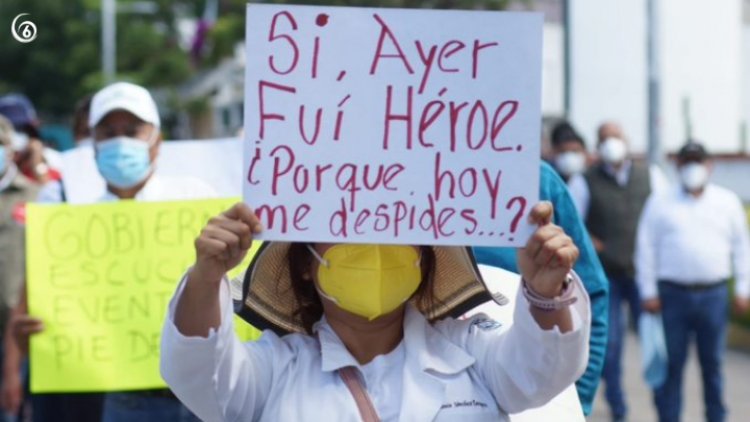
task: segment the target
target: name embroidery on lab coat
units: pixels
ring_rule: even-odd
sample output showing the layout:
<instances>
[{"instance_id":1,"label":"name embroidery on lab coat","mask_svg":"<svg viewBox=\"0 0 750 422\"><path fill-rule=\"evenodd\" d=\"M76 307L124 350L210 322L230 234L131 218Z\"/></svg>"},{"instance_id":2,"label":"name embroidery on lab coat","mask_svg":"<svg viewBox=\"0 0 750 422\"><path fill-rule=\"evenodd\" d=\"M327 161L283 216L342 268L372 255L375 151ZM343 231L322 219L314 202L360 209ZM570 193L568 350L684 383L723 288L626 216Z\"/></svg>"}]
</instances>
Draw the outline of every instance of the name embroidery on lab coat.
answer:
<instances>
[{"instance_id":1,"label":"name embroidery on lab coat","mask_svg":"<svg viewBox=\"0 0 750 422\"><path fill-rule=\"evenodd\" d=\"M498 329L503 325L499 322L488 318L478 318L473 320L469 328L469 332L470 334L475 326L480 329L484 331L488 331Z\"/></svg>"},{"instance_id":2,"label":"name embroidery on lab coat","mask_svg":"<svg viewBox=\"0 0 750 422\"><path fill-rule=\"evenodd\" d=\"M470 407L477 407L486 408L488 407L486 403L475 400L465 400L463 401L456 401L452 403L448 403L441 405L441 409L461 408Z\"/></svg>"}]
</instances>

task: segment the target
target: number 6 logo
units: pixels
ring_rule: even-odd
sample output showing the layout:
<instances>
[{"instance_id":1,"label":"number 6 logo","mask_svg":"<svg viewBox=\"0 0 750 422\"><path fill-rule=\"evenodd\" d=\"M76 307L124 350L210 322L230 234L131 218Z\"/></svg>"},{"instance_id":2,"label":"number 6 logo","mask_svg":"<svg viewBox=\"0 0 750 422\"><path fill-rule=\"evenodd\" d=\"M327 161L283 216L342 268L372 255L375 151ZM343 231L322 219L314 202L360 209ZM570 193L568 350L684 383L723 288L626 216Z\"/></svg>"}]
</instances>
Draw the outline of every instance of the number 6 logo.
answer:
<instances>
[{"instance_id":1,"label":"number 6 logo","mask_svg":"<svg viewBox=\"0 0 750 422\"><path fill-rule=\"evenodd\" d=\"M29 20L20 22L17 27L16 23L21 16L30 15L27 13L22 13L15 17L12 23L11 32L14 38L18 41L22 43L29 43L35 40L37 36L37 28L35 24ZM20 31L20 35L16 30Z\"/></svg>"}]
</instances>

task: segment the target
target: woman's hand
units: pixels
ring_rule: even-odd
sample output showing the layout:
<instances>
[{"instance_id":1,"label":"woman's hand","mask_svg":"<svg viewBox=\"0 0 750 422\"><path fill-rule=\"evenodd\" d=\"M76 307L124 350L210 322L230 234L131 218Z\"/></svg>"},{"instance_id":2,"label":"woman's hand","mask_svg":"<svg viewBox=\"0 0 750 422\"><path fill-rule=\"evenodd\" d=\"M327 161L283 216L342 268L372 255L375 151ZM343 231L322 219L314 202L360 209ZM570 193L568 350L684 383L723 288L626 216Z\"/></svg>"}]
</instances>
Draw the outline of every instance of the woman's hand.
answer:
<instances>
[{"instance_id":1,"label":"woman's hand","mask_svg":"<svg viewBox=\"0 0 750 422\"><path fill-rule=\"evenodd\" d=\"M550 202L541 202L533 208L529 217L532 224L537 224L538 228L529 240L524 248L520 249L518 255L518 265L521 273L529 288L540 295L545 297L552 298L560 295L567 275L571 270L579 255L579 251L570 237L566 235L560 227L551 223L554 208Z\"/></svg>"},{"instance_id":2,"label":"woman's hand","mask_svg":"<svg viewBox=\"0 0 750 422\"><path fill-rule=\"evenodd\" d=\"M244 258L251 245L253 234L261 232L261 225L253 210L243 203L237 203L228 210L217 216L212 218L204 228L195 242L196 256L196 262L191 272L191 278L200 279L217 286L226 272L238 265Z\"/></svg>"},{"instance_id":3,"label":"woman's hand","mask_svg":"<svg viewBox=\"0 0 750 422\"><path fill-rule=\"evenodd\" d=\"M195 242L196 254L196 262L188 276L186 284L175 310L174 322L179 331L186 336L197 336L206 337L211 329L219 327L221 323L221 314L219 294L221 281L225 273L240 263L244 258L251 245L253 234L261 232L261 225L253 210L243 203L237 203L231 208L208 222Z\"/></svg>"}]
</instances>

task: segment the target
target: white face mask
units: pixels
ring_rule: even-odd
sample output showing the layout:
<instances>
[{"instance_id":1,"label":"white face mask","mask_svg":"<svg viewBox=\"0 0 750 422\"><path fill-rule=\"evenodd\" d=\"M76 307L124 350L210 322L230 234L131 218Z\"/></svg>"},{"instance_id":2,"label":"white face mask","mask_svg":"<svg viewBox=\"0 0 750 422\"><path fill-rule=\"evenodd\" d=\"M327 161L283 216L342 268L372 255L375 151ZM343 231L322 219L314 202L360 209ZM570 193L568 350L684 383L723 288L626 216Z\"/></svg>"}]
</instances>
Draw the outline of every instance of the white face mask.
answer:
<instances>
[{"instance_id":1,"label":"white face mask","mask_svg":"<svg viewBox=\"0 0 750 422\"><path fill-rule=\"evenodd\" d=\"M611 137L604 140L599 147L599 153L603 161L609 164L615 164L620 163L625 160L627 153L627 146L624 141L618 138Z\"/></svg>"},{"instance_id":2,"label":"white face mask","mask_svg":"<svg viewBox=\"0 0 750 422\"><path fill-rule=\"evenodd\" d=\"M679 171L681 183L687 190L691 192L699 190L707 184L709 173L707 166L699 163L689 163L682 166Z\"/></svg>"},{"instance_id":3,"label":"white face mask","mask_svg":"<svg viewBox=\"0 0 750 422\"><path fill-rule=\"evenodd\" d=\"M586 158L584 154L580 152L568 151L560 154L555 157L555 166L564 176L569 177L581 173L585 170Z\"/></svg>"}]
</instances>

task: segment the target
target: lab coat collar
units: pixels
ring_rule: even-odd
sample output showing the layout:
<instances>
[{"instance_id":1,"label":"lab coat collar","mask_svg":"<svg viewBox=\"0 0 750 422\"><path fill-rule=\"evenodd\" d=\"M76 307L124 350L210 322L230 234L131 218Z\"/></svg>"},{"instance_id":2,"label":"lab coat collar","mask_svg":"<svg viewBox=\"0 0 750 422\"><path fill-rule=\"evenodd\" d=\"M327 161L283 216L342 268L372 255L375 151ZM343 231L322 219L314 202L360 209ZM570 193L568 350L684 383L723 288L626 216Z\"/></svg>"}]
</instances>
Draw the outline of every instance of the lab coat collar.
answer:
<instances>
[{"instance_id":1,"label":"lab coat collar","mask_svg":"<svg viewBox=\"0 0 750 422\"><path fill-rule=\"evenodd\" d=\"M320 346L322 371L327 372L331 372L349 366L359 367L359 364L346 348L346 347L324 317L313 326L313 331L317 336Z\"/></svg>"},{"instance_id":2,"label":"lab coat collar","mask_svg":"<svg viewBox=\"0 0 750 422\"><path fill-rule=\"evenodd\" d=\"M406 366L403 379L403 390L404 394L399 421L430 420L435 419L446 400L447 384L446 380L466 369L475 363L475 359L460 347L448 340L446 336L431 325L420 312L411 306L407 306L404 324L404 333L406 344ZM419 370L408 370L408 368L419 368Z\"/></svg>"},{"instance_id":3,"label":"lab coat collar","mask_svg":"<svg viewBox=\"0 0 750 422\"><path fill-rule=\"evenodd\" d=\"M422 314L411 305L406 306L404 322L404 339L407 365L417 365L422 372L433 371L440 374L451 375L459 373L475 363L475 359L459 347L451 342L428 322ZM321 360L322 370L326 372L334 371L347 366L360 366L328 323L324 316L312 329L317 334L321 349Z\"/></svg>"},{"instance_id":4,"label":"lab coat collar","mask_svg":"<svg viewBox=\"0 0 750 422\"><path fill-rule=\"evenodd\" d=\"M423 372L430 370L443 374L452 375L460 372L475 363L475 358L468 354L464 350L448 340L445 336L433 327L417 309L410 305L407 307L404 324L407 357L412 356L416 358Z\"/></svg>"}]
</instances>

